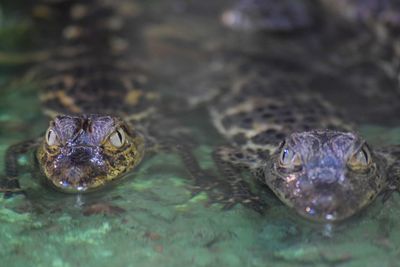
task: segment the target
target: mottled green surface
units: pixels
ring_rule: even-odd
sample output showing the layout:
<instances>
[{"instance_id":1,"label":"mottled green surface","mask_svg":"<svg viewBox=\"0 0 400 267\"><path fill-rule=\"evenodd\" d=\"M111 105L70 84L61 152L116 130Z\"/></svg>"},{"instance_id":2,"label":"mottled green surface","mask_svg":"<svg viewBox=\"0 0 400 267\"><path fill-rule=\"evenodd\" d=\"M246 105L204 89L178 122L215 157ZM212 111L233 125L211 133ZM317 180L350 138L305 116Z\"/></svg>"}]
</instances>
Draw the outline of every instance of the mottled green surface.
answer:
<instances>
[{"instance_id":1,"label":"mottled green surface","mask_svg":"<svg viewBox=\"0 0 400 267\"><path fill-rule=\"evenodd\" d=\"M21 183L28 193L28 199L21 196L6 200L0 197L0 266L122 266L291 266L400 266L400 196L396 193L385 204L379 199L359 216L338 226L312 224L299 218L267 192L271 206L264 216L239 206L227 211L221 211L221 205L207 205L207 197L203 194L192 197L190 191L191 182L187 177L185 170L176 155L160 154L144 161L139 170L131 174L121 183L96 193L85 195L67 195L47 189L39 184L25 171L21 176ZM10 144L40 135L46 129L47 119L41 114L37 97L37 86L32 82L24 81L22 74L12 66L3 63L0 74L0 154L2 163L5 150ZM376 126L363 126L362 133L374 144L400 143L400 129L387 129ZM209 155L212 147L201 146L196 152L204 167L213 167ZM22 158L20 162L26 165L31 164L27 158ZM4 31L0 30L1 40Z\"/></svg>"}]
</instances>

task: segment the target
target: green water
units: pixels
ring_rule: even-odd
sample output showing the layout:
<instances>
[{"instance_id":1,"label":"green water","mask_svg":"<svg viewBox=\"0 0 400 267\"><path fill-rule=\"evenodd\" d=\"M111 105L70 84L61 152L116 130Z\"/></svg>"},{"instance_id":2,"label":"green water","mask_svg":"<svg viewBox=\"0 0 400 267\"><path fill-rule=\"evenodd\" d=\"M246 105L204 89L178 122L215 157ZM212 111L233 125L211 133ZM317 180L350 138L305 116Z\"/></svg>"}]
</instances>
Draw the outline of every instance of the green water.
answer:
<instances>
[{"instance_id":1,"label":"green water","mask_svg":"<svg viewBox=\"0 0 400 267\"><path fill-rule=\"evenodd\" d=\"M68 195L52 191L39 184L22 167L21 183L28 193L28 199L18 196L11 199L0 198L0 266L55 266L97 266L169 266L173 267L186 266L400 266L400 196L395 194L384 204L380 198L359 215L339 225L323 225L310 223L301 219L269 193L270 207L263 216L239 205L228 211L222 211L219 204L209 205L206 194L192 195L190 189L193 185L177 155L161 153L145 160L138 170L128 175L124 181L101 191L85 195ZM0 142L1 170L5 151L9 145L27 139L36 137L43 133L48 123L46 118L42 115L37 97L38 86L24 75L21 69L8 61L0 66ZM361 129L363 135L373 144L400 143L400 129L389 129L374 125L364 125ZM196 154L205 169L213 166L210 156L213 135L204 135L204 145L196 148ZM24 157L20 163L24 166L30 165L29 157ZM1 47L4 51L17 50L14 46ZM22 42L17 35L13 35L16 42ZM4 38L0 31L0 38Z\"/></svg>"}]
</instances>

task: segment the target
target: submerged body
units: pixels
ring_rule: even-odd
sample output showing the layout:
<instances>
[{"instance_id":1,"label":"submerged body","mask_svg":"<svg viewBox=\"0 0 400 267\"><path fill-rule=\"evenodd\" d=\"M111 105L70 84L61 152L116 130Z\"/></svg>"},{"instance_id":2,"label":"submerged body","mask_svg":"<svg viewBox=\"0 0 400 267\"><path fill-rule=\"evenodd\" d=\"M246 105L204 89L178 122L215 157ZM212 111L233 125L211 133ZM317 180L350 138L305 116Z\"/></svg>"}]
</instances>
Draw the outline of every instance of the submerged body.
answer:
<instances>
[{"instance_id":1,"label":"submerged body","mask_svg":"<svg viewBox=\"0 0 400 267\"><path fill-rule=\"evenodd\" d=\"M234 29L247 30L263 30L264 38L264 50L255 55L240 55L233 61L235 66L230 68L232 78L227 90L210 106L210 113L214 124L220 133L227 139L229 146L219 148L216 152L217 160L222 162L220 170L234 189L232 194L237 194L238 201L245 203L237 192L240 185L238 176L243 167L250 170L260 181L268 186L280 200L307 219L323 222L333 222L342 220L350 217L366 207L383 191L393 188L399 178L398 168L399 162L398 153L399 147L385 148L373 148L357 133L352 123L348 123L332 104L328 102L323 94L336 83L340 86L334 89L338 95L342 85L348 86L347 95L353 92L359 95L371 93L369 85L356 87L363 84L365 79L358 81L350 75L345 77L336 77L333 73L341 73L344 63L348 69L368 69L374 66L381 69L379 58L373 63L355 60L349 64L346 54L338 54L344 51L356 59L350 47L343 46L338 40L329 41L339 36L335 30L332 21L322 23L329 26L324 37L322 26L312 25L321 9L310 10L306 8L310 3L306 1L299 1L294 4L290 1L284 1L276 6L277 13L269 14L270 9L264 10L266 14L253 6L261 7L276 4L269 1L260 2L243 0L232 9L225 12L222 18L224 24ZM389 76L376 73L370 79L376 87L377 81L389 80L384 85L391 85ZM255 11L260 17L248 16ZM278 48L268 49L275 44L279 44ZM392 97L398 97L395 91ZM351 40L356 45L358 40ZM350 42L348 36L344 40ZM355 104L358 99L352 99Z\"/></svg>"},{"instance_id":2,"label":"submerged body","mask_svg":"<svg viewBox=\"0 0 400 267\"><path fill-rule=\"evenodd\" d=\"M59 47L42 67L45 85L40 96L46 113L54 118L51 122L44 139L40 144L36 154L40 167L48 181L53 187L66 192L82 192L95 190L114 180L121 178L123 174L137 166L143 157L145 149L144 134L139 130L141 121L148 119L155 110L155 104L158 99L157 95L149 90L147 84L147 77L140 67L131 62L136 58L130 42L141 33L131 25L135 20L135 13L128 12L132 5L125 1L113 2L98 0L72 3L68 3L67 22L63 29ZM120 5L124 6L125 10L119 9ZM140 51L140 45L135 48Z\"/></svg>"},{"instance_id":3,"label":"submerged body","mask_svg":"<svg viewBox=\"0 0 400 267\"><path fill-rule=\"evenodd\" d=\"M342 119L329 104L319 97L301 87L293 87L291 91L283 86L290 81L289 77L276 79L275 79L267 74L242 80L232 87L236 88L233 93L224 96L212 106L211 113L215 125L221 134L227 138L231 146L218 149L217 154L218 158L226 163L227 168L239 170L243 167L249 169L261 182L266 184L284 203L306 218L318 221L337 221L345 219L357 213L369 204L398 177L390 173L391 166L398 164L398 158L393 154L372 148L349 125L344 123ZM235 177L232 181L234 187L237 181ZM229 170L221 170L228 174L229 181Z\"/></svg>"}]
</instances>

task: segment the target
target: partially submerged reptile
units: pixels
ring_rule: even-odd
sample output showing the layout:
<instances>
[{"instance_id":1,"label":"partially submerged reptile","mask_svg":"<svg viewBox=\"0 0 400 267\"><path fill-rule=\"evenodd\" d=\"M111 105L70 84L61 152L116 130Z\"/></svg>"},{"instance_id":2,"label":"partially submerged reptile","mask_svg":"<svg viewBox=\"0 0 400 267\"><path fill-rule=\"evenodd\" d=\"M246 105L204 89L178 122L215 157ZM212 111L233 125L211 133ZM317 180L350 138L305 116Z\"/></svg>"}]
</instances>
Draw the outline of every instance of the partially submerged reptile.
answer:
<instances>
[{"instance_id":1,"label":"partially submerged reptile","mask_svg":"<svg viewBox=\"0 0 400 267\"><path fill-rule=\"evenodd\" d=\"M235 90L232 94L223 96L211 109L212 119L219 132L226 137L231 146L219 148L214 154L221 171L227 178L240 202L243 202L243 183L238 175L243 167L250 170L261 182L266 184L284 203L303 216L316 221L338 221L349 217L368 205L385 189L392 188L400 174L395 163L399 156L400 148L385 149L373 148L349 126L345 124L332 108L320 98L307 91L291 78L287 76L275 77L265 74L244 77L234 85ZM250 194L250 199L255 196Z\"/></svg>"},{"instance_id":2,"label":"partially submerged reptile","mask_svg":"<svg viewBox=\"0 0 400 267\"><path fill-rule=\"evenodd\" d=\"M323 88L315 80L320 75L326 75L326 70L333 71L332 65L325 61L335 52L319 47L319 40L321 32L313 33L313 18L303 1L270 1L244 0L239 3L239 10L227 11L222 18L224 22L235 28L246 29L253 27L261 27L266 35L261 46L264 50L254 55L236 51L236 56L228 56L228 65L231 61L235 67L227 68L232 81L222 92L218 99L209 105L212 121L220 133L227 139L229 146L221 147L215 151L216 162L221 172L231 185L233 190L231 201L253 206L258 196L251 192L241 176L243 168L248 169L263 183L267 185L284 203L306 218L317 221L340 221L357 213L373 201L380 193L395 190L400 176L400 146L395 146L384 148L372 147L358 134L353 126L345 121L338 111L319 94ZM257 7L273 7L264 12L270 17L255 17L257 22L250 21L255 18L239 12L255 12L261 16L264 15L260 9L251 10L258 3ZM357 94L362 87L349 89L348 95L353 89ZM328 86L330 80L326 79L322 86ZM351 81L352 77L346 77L343 81ZM334 41L337 45L341 41Z\"/></svg>"},{"instance_id":3,"label":"partially submerged reptile","mask_svg":"<svg viewBox=\"0 0 400 267\"><path fill-rule=\"evenodd\" d=\"M89 0L91 1L63 1L49 2L53 7L47 5L34 7L38 17L45 16L51 11L65 20L66 24L62 30L62 37L48 60L40 63L39 72L44 84L40 97L45 113L53 118L44 136L38 139L11 146L6 152L5 177L1 181L1 190L8 194L21 190L18 180L18 171L17 160L19 155L35 148L35 158L47 183L59 190L72 193L92 191L122 177L140 163L146 153L165 144L157 137L171 135L175 131L152 131L163 124L169 124L168 120L156 120L157 110L161 106L159 94L151 89L146 72L136 63L143 52L138 44L131 46L138 36L136 18L137 6L130 1Z\"/></svg>"}]
</instances>

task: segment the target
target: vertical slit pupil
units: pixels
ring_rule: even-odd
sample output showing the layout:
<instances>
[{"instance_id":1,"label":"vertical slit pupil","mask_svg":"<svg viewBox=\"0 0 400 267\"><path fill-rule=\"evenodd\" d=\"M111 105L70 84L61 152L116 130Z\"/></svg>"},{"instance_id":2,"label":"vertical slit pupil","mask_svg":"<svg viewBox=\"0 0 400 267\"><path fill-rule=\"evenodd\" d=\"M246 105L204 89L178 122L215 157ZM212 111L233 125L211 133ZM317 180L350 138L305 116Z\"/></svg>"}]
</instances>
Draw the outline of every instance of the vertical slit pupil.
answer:
<instances>
[{"instance_id":1,"label":"vertical slit pupil","mask_svg":"<svg viewBox=\"0 0 400 267\"><path fill-rule=\"evenodd\" d=\"M51 141L50 138L53 132L52 130L49 130L47 134L47 138L48 142Z\"/></svg>"},{"instance_id":2,"label":"vertical slit pupil","mask_svg":"<svg viewBox=\"0 0 400 267\"><path fill-rule=\"evenodd\" d=\"M368 154L365 149L362 149L362 152L364 156L366 164L367 162L368 164L369 160Z\"/></svg>"},{"instance_id":3,"label":"vertical slit pupil","mask_svg":"<svg viewBox=\"0 0 400 267\"><path fill-rule=\"evenodd\" d=\"M288 149L284 149L282 156L282 160L284 163L286 158L287 158L289 151L288 153Z\"/></svg>"},{"instance_id":4,"label":"vertical slit pupil","mask_svg":"<svg viewBox=\"0 0 400 267\"><path fill-rule=\"evenodd\" d=\"M123 136L121 132L119 131L121 130L117 130L117 134L120 141L122 144L123 139Z\"/></svg>"}]
</instances>

